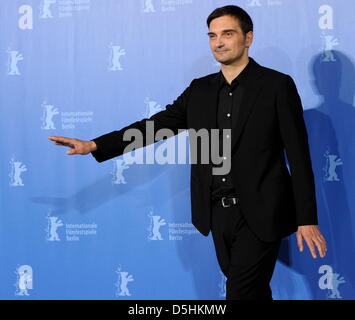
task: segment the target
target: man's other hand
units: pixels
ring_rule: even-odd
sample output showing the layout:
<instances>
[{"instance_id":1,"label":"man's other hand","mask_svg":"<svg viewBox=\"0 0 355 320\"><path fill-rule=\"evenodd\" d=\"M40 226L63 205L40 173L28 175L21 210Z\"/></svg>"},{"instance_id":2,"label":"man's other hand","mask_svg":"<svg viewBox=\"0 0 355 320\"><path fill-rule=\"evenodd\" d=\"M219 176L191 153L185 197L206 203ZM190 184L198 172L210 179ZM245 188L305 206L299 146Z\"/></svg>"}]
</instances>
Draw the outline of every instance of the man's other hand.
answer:
<instances>
[{"instance_id":1,"label":"man's other hand","mask_svg":"<svg viewBox=\"0 0 355 320\"><path fill-rule=\"evenodd\" d=\"M303 239L306 242L313 258L317 258L316 252L314 244L318 247L319 254L323 259L325 255L327 250L326 240L325 239L321 233L317 225L301 225L303 226L298 226L297 237L297 241L299 249L302 253L303 249Z\"/></svg>"},{"instance_id":2,"label":"man's other hand","mask_svg":"<svg viewBox=\"0 0 355 320\"><path fill-rule=\"evenodd\" d=\"M54 141L54 144L62 146L66 146L70 148L70 149L65 152L69 155L78 154L85 155L98 149L94 141L86 141L72 138L57 136L49 136L48 139Z\"/></svg>"}]
</instances>

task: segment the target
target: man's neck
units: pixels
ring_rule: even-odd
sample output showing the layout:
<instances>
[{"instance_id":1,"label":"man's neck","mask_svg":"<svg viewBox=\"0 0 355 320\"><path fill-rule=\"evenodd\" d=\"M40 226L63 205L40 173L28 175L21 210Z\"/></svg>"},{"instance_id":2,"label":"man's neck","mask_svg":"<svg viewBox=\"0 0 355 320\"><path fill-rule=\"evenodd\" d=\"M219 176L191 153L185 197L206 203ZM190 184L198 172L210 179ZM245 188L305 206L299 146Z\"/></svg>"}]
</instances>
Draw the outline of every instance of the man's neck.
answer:
<instances>
[{"instance_id":1,"label":"man's neck","mask_svg":"<svg viewBox=\"0 0 355 320\"><path fill-rule=\"evenodd\" d=\"M249 62L249 58L247 55L246 57L232 64L228 65L221 64L221 70L223 74L224 77L229 84L238 76L247 65Z\"/></svg>"}]
</instances>

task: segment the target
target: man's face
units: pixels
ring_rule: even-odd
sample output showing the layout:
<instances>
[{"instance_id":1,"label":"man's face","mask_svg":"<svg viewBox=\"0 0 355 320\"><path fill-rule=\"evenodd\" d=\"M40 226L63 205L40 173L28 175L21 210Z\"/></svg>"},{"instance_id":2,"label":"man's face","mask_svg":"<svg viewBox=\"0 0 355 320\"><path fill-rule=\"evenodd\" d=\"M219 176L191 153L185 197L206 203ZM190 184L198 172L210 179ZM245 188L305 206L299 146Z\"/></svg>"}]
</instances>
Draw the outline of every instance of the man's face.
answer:
<instances>
[{"instance_id":1,"label":"man's face","mask_svg":"<svg viewBox=\"0 0 355 320\"><path fill-rule=\"evenodd\" d=\"M226 15L221 17L213 19L210 23L208 35L211 49L214 56L217 61L223 64L227 65L233 63L237 61L248 53L246 46L250 46L252 44L253 36L253 32L251 31L244 35L240 26L239 20L232 16Z\"/></svg>"}]
</instances>

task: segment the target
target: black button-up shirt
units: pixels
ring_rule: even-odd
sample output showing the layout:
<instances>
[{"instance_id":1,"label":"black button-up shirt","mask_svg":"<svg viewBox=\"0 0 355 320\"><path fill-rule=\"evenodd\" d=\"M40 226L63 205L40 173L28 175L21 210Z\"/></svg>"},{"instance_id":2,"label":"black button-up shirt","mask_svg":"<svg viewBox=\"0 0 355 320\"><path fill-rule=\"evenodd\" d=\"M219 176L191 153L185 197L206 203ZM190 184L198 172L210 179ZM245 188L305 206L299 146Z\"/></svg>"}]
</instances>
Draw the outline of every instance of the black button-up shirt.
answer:
<instances>
[{"instance_id":1,"label":"black button-up shirt","mask_svg":"<svg viewBox=\"0 0 355 320\"><path fill-rule=\"evenodd\" d=\"M218 89L219 89L217 111L217 128L220 129L219 150L219 156L223 156L223 139L222 135L223 133L222 129L230 129L235 126L243 95L249 67L250 63L249 63L236 78L229 84L224 77L222 71L219 72ZM238 190L236 190L232 182L230 171L227 175L212 175L211 194L212 199L218 198L222 196L231 195L238 195ZM215 167L221 167L223 164L217 165L211 164ZM227 139L231 139L231 137L225 133Z\"/></svg>"}]
</instances>

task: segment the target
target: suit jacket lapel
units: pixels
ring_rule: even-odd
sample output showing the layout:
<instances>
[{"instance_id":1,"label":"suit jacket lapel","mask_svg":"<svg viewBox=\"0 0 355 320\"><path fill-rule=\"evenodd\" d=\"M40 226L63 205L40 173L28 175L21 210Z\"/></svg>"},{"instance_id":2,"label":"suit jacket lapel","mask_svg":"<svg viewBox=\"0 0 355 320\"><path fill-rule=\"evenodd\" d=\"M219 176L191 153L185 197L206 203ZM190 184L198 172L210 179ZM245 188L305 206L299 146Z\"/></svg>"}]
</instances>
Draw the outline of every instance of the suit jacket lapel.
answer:
<instances>
[{"instance_id":1,"label":"suit jacket lapel","mask_svg":"<svg viewBox=\"0 0 355 320\"><path fill-rule=\"evenodd\" d=\"M256 63L255 60L249 57L251 61L250 69L248 73L245 89L235 125L232 129L232 140L231 142L232 152L239 139L241 136L244 127L250 115L255 104L257 98L262 88L262 83L260 80L263 73L262 69L259 64Z\"/></svg>"}]
</instances>

